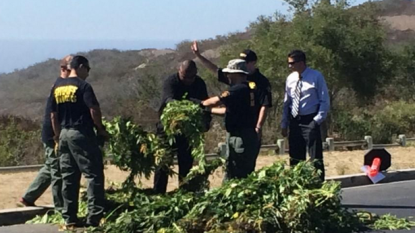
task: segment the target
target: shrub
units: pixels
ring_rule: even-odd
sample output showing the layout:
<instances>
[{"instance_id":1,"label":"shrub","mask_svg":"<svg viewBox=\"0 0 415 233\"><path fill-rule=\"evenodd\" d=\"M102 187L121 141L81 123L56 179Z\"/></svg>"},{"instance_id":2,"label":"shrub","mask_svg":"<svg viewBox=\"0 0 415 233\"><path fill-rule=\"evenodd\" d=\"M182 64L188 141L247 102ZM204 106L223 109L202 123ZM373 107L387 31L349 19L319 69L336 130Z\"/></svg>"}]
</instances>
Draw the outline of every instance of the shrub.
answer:
<instances>
[{"instance_id":1,"label":"shrub","mask_svg":"<svg viewBox=\"0 0 415 233\"><path fill-rule=\"evenodd\" d=\"M40 137L41 135L39 125L28 119L9 116L0 116L0 166L11 166L33 164L43 163L43 150Z\"/></svg>"}]
</instances>

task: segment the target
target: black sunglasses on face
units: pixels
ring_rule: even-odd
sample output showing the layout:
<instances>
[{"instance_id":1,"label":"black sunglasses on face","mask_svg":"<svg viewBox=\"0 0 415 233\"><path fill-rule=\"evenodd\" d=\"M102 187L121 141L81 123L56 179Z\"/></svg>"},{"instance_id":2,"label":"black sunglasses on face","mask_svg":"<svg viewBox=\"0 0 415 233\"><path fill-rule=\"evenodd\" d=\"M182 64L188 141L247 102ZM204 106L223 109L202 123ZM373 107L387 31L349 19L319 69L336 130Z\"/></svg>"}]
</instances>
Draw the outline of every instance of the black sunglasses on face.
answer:
<instances>
[{"instance_id":1,"label":"black sunglasses on face","mask_svg":"<svg viewBox=\"0 0 415 233\"><path fill-rule=\"evenodd\" d=\"M295 63L304 62L301 60L297 60L299 61L288 62L289 65L294 65Z\"/></svg>"},{"instance_id":2,"label":"black sunglasses on face","mask_svg":"<svg viewBox=\"0 0 415 233\"><path fill-rule=\"evenodd\" d=\"M87 73L88 72L92 69L87 65L85 65L83 66L87 69Z\"/></svg>"}]
</instances>

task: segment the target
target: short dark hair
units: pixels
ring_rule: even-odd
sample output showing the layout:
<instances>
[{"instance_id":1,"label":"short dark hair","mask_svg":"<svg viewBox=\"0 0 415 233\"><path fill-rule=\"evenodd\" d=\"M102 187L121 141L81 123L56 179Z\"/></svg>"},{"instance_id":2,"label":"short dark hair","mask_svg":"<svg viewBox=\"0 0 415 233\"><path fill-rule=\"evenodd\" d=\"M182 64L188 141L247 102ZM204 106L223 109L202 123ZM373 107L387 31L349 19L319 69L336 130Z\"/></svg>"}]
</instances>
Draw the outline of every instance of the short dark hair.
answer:
<instances>
[{"instance_id":1,"label":"short dark hair","mask_svg":"<svg viewBox=\"0 0 415 233\"><path fill-rule=\"evenodd\" d=\"M77 55L79 56L74 56L70 64L70 67L73 69L78 69L81 65L85 65L89 63L88 59L86 57L82 56Z\"/></svg>"},{"instance_id":2,"label":"short dark hair","mask_svg":"<svg viewBox=\"0 0 415 233\"><path fill-rule=\"evenodd\" d=\"M299 62L304 61L302 62L306 63L306 56L304 52L300 50L295 50L291 51L288 55L288 57L293 59L295 62Z\"/></svg>"}]
</instances>

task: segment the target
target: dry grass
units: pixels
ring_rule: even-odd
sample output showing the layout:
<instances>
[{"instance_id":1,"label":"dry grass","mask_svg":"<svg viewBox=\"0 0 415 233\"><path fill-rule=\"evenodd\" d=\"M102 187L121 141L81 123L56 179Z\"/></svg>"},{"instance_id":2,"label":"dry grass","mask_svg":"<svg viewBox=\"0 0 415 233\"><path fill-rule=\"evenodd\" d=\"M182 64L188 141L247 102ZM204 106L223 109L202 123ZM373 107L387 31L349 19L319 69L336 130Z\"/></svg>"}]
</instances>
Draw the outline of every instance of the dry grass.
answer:
<instances>
[{"instance_id":1,"label":"dry grass","mask_svg":"<svg viewBox=\"0 0 415 233\"><path fill-rule=\"evenodd\" d=\"M0 209L16 207L16 201L25 191L25 190L38 172L21 172L23 173L4 174L0 174L0 198ZM366 151L350 151L346 152L327 152L324 154L326 169L326 174L328 177L337 175L361 173L360 168L363 162L363 157ZM391 170L410 168L415 168L415 147L409 147L405 148L394 148L388 149L392 156L392 165L390 169ZM127 174L112 166L107 166L105 172L107 185L111 182L121 182L126 178ZM287 161L288 156L261 155L257 162L257 169L269 165L278 160L283 160ZM215 187L220 186L222 179L222 169L218 169L210 178L212 186ZM51 193L49 188L44 195L38 200L36 204L39 205L51 204ZM169 178L168 190L172 190L178 187L177 177ZM142 180L143 187L152 187L152 176L149 180ZM85 180L82 180L82 181L85 186Z\"/></svg>"},{"instance_id":2,"label":"dry grass","mask_svg":"<svg viewBox=\"0 0 415 233\"><path fill-rule=\"evenodd\" d=\"M393 29L402 31L409 30L415 30L415 16L413 15L399 15L397 16L388 16L380 17Z\"/></svg>"}]
</instances>

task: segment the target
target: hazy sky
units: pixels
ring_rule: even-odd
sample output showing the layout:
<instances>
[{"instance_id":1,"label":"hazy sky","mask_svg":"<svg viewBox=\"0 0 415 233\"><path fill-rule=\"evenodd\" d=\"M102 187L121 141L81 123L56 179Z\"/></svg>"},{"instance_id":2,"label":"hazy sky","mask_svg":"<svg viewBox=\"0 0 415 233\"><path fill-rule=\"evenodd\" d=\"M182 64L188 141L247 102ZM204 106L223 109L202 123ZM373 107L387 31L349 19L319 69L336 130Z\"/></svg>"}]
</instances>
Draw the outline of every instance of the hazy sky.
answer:
<instances>
[{"instance_id":1,"label":"hazy sky","mask_svg":"<svg viewBox=\"0 0 415 233\"><path fill-rule=\"evenodd\" d=\"M159 48L174 47L175 43L185 39L203 39L238 31L242 31L260 15L271 15L276 12L287 13L288 5L281 0L138 0L83 0L43 0L39 1L29 0L2 0L0 4L0 72L9 72L16 68L22 68L34 63L39 62L51 57L59 57L71 53L99 48L138 49L149 47ZM365 0L356 0L354 4L359 4Z\"/></svg>"}]
</instances>

